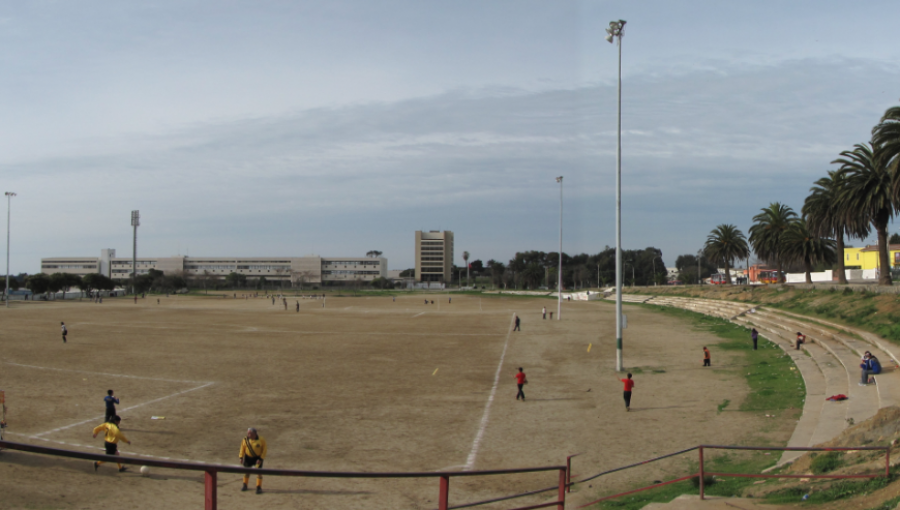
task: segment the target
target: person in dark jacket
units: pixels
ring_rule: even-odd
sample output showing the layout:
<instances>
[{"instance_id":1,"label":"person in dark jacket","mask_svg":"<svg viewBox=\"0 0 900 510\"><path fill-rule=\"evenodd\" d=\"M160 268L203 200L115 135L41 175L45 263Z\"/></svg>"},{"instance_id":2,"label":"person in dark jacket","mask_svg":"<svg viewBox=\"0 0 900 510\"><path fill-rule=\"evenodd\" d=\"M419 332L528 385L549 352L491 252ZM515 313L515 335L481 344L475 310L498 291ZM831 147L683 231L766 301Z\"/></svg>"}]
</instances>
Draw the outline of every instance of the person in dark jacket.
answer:
<instances>
[{"instance_id":1,"label":"person in dark jacket","mask_svg":"<svg viewBox=\"0 0 900 510\"><path fill-rule=\"evenodd\" d=\"M882 369L879 360L873 355L869 355L867 359L860 366L862 370L861 377L860 386L864 386L868 385L869 379L869 375L875 375L881 373Z\"/></svg>"},{"instance_id":2,"label":"person in dark jacket","mask_svg":"<svg viewBox=\"0 0 900 510\"><path fill-rule=\"evenodd\" d=\"M751 337L753 344L753 350L757 350L758 336L758 332L754 327L751 332Z\"/></svg>"}]
</instances>

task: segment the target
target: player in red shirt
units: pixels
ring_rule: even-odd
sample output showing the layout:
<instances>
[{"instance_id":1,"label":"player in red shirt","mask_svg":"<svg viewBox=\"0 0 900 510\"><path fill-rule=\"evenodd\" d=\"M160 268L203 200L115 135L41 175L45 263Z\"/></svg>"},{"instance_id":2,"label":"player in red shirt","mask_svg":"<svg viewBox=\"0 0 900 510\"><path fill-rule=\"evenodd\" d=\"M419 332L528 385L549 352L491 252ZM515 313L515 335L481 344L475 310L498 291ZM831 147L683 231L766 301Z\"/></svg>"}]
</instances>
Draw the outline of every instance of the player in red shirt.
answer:
<instances>
[{"instance_id":1,"label":"player in red shirt","mask_svg":"<svg viewBox=\"0 0 900 510\"><path fill-rule=\"evenodd\" d=\"M527 379L522 367L519 367L517 372L514 377L517 379L518 392L515 399L519 400L520 396L524 402L525 396L523 390L524 384L527 384Z\"/></svg>"},{"instance_id":2,"label":"player in red shirt","mask_svg":"<svg viewBox=\"0 0 900 510\"><path fill-rule=\"evenodd\" d=\"M710 366L711 360L711 356L710 352L706 346L703 347L704 357L703 366L706 367L706 366Z\"/></svg>"},{"instance_id":3,"label":"player in red shirt","mask_svg":"<svg viewBox=\"0 0 900 510\"><path fill-rule=\"evenodd\" d=\"M627 373L627 379L620 379L620 381L624 383L624 398L626 406L626 412L630 411L630 405L632 393L632 389L634 388L635 384L632 378L632 373Z\"/></svg>"}]
</instances>

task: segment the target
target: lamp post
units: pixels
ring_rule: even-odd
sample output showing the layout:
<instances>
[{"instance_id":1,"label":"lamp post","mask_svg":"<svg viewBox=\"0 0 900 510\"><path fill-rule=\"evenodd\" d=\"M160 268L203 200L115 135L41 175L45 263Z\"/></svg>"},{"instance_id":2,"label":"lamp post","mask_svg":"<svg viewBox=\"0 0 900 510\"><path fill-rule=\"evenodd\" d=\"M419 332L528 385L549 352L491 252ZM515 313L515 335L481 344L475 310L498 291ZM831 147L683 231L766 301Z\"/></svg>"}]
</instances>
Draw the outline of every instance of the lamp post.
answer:
<instances>
[{"instance_id":1,"label":"lamp post","mask_svg":"<svg viewBox=\"0 0 900 510\"><path fill-rule=\"evenodd\" d=\"M131 224L133 227L133 247L132 270L132 291L136 296L136 269L137 229L140 223L140 215L138 210L133 210L131 213Z\"/></svg>"},{"instance_id":2,"label":"lamp post","mask_svg":"<svg viewBox=\"0 0 900 510\"><path fill-rule=\"evenodd\" d=\"M558 285L558 303L557 320L561 320L562 286L562 269L563 265L562 258L563 219L563 176L556 177L556 181L560 186L560 217L559 240L559 252Z\"/></svg>"},{"instance_id":3,"label":"lamp post","mask_svg":"<svg viewBox=\"0 0 900 510\"><path fill-rule=\"evenodd\" d=\"M9 270L10 248L10 226L11 198L17 195L13 192L5 192L8 202L8 210L7 233L7 261L6 268L5 291L4 295L6 302L6 307L9 308Z\"/></svg>"},{"instance_id":4,"label":"lamp post","mask_svg":"<svg viewBox=\"0 0 900 510\"><path fill-rule=\"evenodd\" d=\"M624 370L623 363L622 318L622 265L621 242L621 118L621 82L622 42L623 32L626 20L610 21L607 31L606 41L612 44L617 38L618 46L618 73L617 98L618 102L617 115L617 141L616 164L616 339L617 343L616 370L620 372Z\"/></svg>"}]
</instances>

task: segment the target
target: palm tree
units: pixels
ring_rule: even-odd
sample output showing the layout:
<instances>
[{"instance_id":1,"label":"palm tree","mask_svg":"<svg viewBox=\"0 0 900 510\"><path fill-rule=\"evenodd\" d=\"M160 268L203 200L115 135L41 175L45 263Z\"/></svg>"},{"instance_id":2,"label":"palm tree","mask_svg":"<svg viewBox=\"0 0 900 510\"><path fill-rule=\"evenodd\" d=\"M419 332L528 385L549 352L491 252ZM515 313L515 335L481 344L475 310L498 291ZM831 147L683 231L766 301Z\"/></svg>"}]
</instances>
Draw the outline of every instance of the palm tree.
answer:
<instances>
[{"instance_id":1,"label":"palm tree","mask_svg":"<svg viewBox=\"0 0 900 510\"><path fill-rule=\"evenodd\" d=\"M900 106L889 108L881 119L879 124L873 128L873 143L882 157L884 166L894 173L895 178L894 185L895 197L900 196L897 192L900 188L900 180L897 179L897 173L900 168Z\"/></svg>"},{"instance_id":2,"label":"palm tree","mask_svg":"<svg viewBox=\"0 0 900 510\"><path fill-rule=\"evenodd\" d=\"M796 213L788 206L776 202L770 204L769 208L763 208L761 213L753 217L754 225L749 228L750 235L749 241L754 251L758 257L767 261L775 261L778 273L779 282L784 284L784 277L782 269L784 260L784 250L782 239L784 233L797 218Z\"/></svg>"},{"instance_id":3,"label":"palm tree","mask_svg":"<svg viewBox=\"0 0 900 510\"><path fill-rule=\"evenodd\" d=\"M844 237L845 233L852 238L865 239L870 233L869 223L864 220L860 222L860 217L838 200L839 193L846 185L845 176L837 171L828 171L828 177L824 177L816 181L804 203L802 213L812 234L818 237L834 237L836 245L836 268L839 284L847 284L844 260Z\"/></svg>"},{"instance_id":4,"label":"palm tree","mask_svg":"<svg viewBox=\"0 0 900 510\"><path fill-rule=\"evenodd\" d=\"M861 220L872 224L877 234L880 268L879 285L892 285L890 267L887 227L895 212L893 198L893 177L884 164L882 159L876 156L871 144L856 144L853 150L841 152L842 157L832 162L841 165L839 172L846 180L846 184L841 190L838 196L838 201L847 207L848 214L856 214Z\"/></svg>"},{"instance_id":5,"label":"palm tree","mask_svg":"<svg viewBox=\"0 0 900 510\"><path fill-rule=\"evenodd\" d=\"M462 255L464 260L466 264L467 274L466 286L468 287L469 283L469 269L468 260L470 255L468 251L464 251Z\"/></svg>"},{"instance_id":6,"label":"palm tree","mask_svg":"<svg viewBox=\"0 0 900 510\"><path fill-rule=\"evenodd\" d=\"M727 224L722 224L713 229L707 239L704 250L707 257L717 262L723 262L725 269L726 283L731 285L730 269L732 261L737 258L741 259L749 256L749 248L744 234L733 225Z\"/></svg>"},{"instance_id":7,"label":"palm tree","mask_svg":"<svg viewBox=\"0 0 900 510\"><path fill-rule=\"evenodd\" d=\"M790 227L783 235L784 255L790 261L803 263L806 276L806 283L812 284L811 275L813 264L834 264L836 256L835 249L835 243L834 239L821 238L811 233L805 220L800 219L793 222Z\"/></svg>"}]
</instances>

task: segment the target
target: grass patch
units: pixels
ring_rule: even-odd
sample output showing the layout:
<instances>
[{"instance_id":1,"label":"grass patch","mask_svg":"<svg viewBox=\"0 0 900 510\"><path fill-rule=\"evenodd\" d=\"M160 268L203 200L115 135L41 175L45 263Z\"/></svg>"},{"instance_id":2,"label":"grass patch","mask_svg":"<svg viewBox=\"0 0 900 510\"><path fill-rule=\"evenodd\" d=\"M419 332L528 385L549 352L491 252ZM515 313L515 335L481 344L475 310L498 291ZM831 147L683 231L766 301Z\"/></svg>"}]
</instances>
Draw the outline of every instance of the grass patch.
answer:
<instances>
[{"instance_id":1,"label":"grass patch","mask_svg":"<svg viewBox=\"0 0 900 510\"><path fill-rule=\"evenodd\" d=\"M859 495L866 495L887 486L894 479L894 475L890 479L882 477L860 481L843 480L834 482L826 482L822 484L814 484L802 487L792 487L769 493L765 498L766 502L775 504L803 502L807 504L820 504L840 500ZM801 499L808 494L807 500Z\"/></svg>"},{"instance_id":2,"label":"grass patch","mask_svg":"<svg viewBox=\"0 0 900 510\"><path fill-rule=\"evenodd\" d=\"M843 456L842 452L827 452L826 454L814 455L810 465L810 468L814 474L821 475L833 471L843 465Z\"/></svg>"},{"instance_id":3,"label":"grass patch","mask_svg":"<svg viewBox=\"0 0 900 510\"><path fill-rule=\"evenodd\" d=\"M694 479L627 496L614 500L605 501L598 504L597 508L604 509L629 510L638 510L651 503L658 502L662 503L670 501L683 494L699 494L699 490L696 476ZM729 452L709 458L705 460L706 469L717 472L730 473L757 473L772 463L774 459L759 452L734 454ZM712 484L705 480L705 494L713 496L728 497L736 497L741 496L746 488L752 485L755 479L749 478L716 478ZM698 468L696 461L692 461L684 468L684 473L696 472Z\"/></svg>"},{"instance_id":4,"label":"grass patch","mask_svg":"<svg viewBox=\"0 0 900 510\"><path fill-rule=\"evenodd\" d=\"M792 359L779 347L760 334L757 351L753 351L749 329L721 319L681 309L646 304L662 313L690 320L693 326L710 332L723 339L714 348L740 354L748 368L744 373L751 392L738 409L741 411L772 413L785 410L802 408L806 393L804 381L795 366Z\"/></svg>"},{"instance_id":5,"label":"grass patch","mask_svg":"<svg viewBox=\"0 0 900 510\"><path fill-rule=\"evenodd\" d=\"M719 414L726 408L727 408L731 401L727 399L717 406L717 414Z\"/></svg>"}]
</instances>

